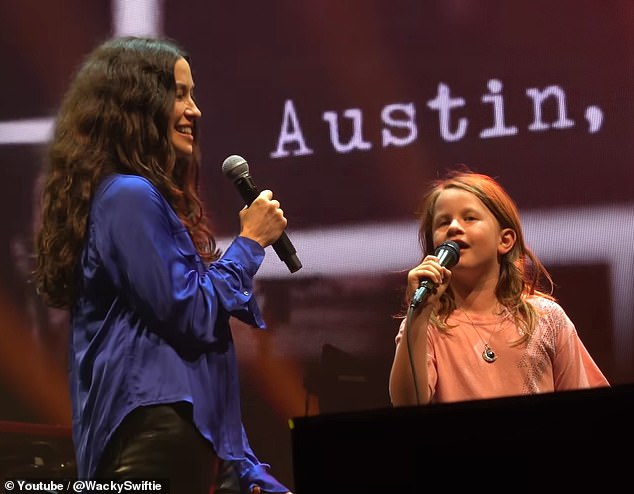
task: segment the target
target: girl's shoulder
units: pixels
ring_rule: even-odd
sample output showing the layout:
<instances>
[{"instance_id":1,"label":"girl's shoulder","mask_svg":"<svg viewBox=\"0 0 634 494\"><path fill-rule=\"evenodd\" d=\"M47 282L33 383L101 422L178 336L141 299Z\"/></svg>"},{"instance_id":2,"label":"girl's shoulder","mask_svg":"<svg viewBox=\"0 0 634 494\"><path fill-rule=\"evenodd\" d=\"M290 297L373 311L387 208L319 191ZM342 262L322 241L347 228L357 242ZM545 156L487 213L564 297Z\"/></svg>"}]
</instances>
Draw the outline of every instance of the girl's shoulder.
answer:
<instances>
[{"instance_id":1,"label":"girl's shoulder","mask_svg":"<svg viewBox=\"0 0 634 494\"><path fill-rule=\"evenodd\" d=\"M557 301L550 297L539 294L535 294L528 296L526 300L534 306L538 308L561 307Z\"/></svg>"},{"instance_id":2,"label":"girl's shoulder","mask_svg":"<svg viewBox=\"0 0 634 494\"><path fill-rule=\"evenodd\" d=\"M546 319L552 321L566 321L569 319L563 307L554 299L543 295L536 294L528 297L527 300L532 306L536 308L541 320Z\"/></svg>"}]
</instances>

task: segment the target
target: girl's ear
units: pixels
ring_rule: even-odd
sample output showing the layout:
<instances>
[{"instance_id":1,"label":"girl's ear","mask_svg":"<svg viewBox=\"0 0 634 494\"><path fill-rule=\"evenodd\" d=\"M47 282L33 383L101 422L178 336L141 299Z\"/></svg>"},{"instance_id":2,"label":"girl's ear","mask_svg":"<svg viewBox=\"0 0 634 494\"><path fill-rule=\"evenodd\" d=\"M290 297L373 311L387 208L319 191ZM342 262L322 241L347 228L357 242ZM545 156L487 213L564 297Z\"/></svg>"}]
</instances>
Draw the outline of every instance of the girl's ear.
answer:
<instances>
[{"instance_id":1,"label":"girl's ear","mask_svg":"<svg viewBox=\"0 0 634 494\"><path fill-rule=\"evenodd\" d=\"M501 231L500 236L500 241L498 247L498 255L504 255L512 249L515 244L516 240L516 231L510 228L506 228Z\"/></svg>"}]
</instances>

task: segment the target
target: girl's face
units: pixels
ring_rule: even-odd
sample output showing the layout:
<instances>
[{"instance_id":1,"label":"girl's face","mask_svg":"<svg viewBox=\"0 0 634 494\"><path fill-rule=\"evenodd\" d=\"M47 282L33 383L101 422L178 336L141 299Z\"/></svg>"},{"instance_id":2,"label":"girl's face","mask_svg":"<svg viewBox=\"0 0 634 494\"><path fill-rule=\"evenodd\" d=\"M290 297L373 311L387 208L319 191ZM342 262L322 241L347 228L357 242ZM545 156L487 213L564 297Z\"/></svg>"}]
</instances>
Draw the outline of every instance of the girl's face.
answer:
<instances>
[{"instance_id":1,"label":"girl's face","mask_svg":"<svg viewBox=\"0 0 634 494\"><path fill-rule=\"evenodd\" d=\"M456 241L461 248L458 266L466 268L470 267L487 266L498 268L498 255L508 252L516 239L512 229L502 229L494 216L481 200L471 193L457 188L447 188L440 193L435 204L432 224L433 242L435 248L446 240Z\"/></svg>"},{"instance_id":2,"label":"girl's face","mask_svg":"<svg viewBox=\"0 0 634 494\"><path fill-rule=\"evenodd\" d=\"M183 57L175 63L174 69L174 73L176 88L176 96L170 120L169 136L176 153L179 157L192 155L194 147L194 123L196 119L201 117L201 112L196 105L193 98L193 94L194 84L189 64Z\"/></svg>"}]
</instances>

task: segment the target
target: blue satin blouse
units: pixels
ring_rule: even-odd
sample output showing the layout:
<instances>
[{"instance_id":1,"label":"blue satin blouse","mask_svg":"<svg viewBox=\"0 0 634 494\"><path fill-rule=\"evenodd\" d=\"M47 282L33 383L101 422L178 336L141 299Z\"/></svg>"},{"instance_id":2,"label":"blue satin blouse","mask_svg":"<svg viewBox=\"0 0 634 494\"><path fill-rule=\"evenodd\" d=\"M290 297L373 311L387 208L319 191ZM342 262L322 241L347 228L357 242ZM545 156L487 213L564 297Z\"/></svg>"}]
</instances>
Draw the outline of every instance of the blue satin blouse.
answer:
<instances>
[{"instance_id":1,"label":"blue satin blouse","mask_svg":"<svg viewBox=\"0 0 634 494\"><path fill-rule=\"evenodd\" d=\"M97 189L91 206L85 246L80 259L78 294L71 314L70 377L73 412L73 435L80 478L88 478L94 474L104 448L112 434L127 414L138 406L185 401L192 403L194 421L200 431L213 445L219 457L233 461L244 489L256 482L266 491L284 492L288 490L269 474L267 465L259 462L250 447L241 421L240 394L237 364L229 321L231 315L262 330L266 327L253 294L253 277L264 259L264 249L252 239L237 237L219 260L206 267L200 258L187 231L167 201L149 181L139 176L116 174L107 178Z\"/></svg>"}]
</instances>

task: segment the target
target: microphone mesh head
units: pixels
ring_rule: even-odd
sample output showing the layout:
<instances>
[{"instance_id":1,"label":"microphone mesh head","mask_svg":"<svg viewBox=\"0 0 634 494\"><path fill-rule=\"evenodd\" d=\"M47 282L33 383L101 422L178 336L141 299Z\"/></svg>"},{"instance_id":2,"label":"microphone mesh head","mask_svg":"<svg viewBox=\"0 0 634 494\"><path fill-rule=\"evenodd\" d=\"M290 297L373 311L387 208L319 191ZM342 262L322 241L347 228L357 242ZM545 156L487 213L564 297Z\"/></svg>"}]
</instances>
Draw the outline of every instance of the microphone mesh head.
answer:
<instances>
[{"instance_id":1,"label":"microphone mesh head","mask_svg":"<svg viewBox=\"0 0 634 494\"><path fill-rule=\"evenodd\" d=\"M225 159L222 165L222 171L225 176L233 180L234 180L243 175L248 174L249 170L248 164L244 158L238 155L231 155Z\"/></svg>"},{"instance_id":2,"label":"microphone mesh head","mask_svg":"<svg viewBox=\"0 0 634 494\"><path fill-rule=\"evenodd\" d=\"M451 240L448 240L444 242L436 249L435 254L439 259L442 265L448 268L452 267L459 262L460 254L460 246L456 242Z\"/></svg>"}]
</instances>

